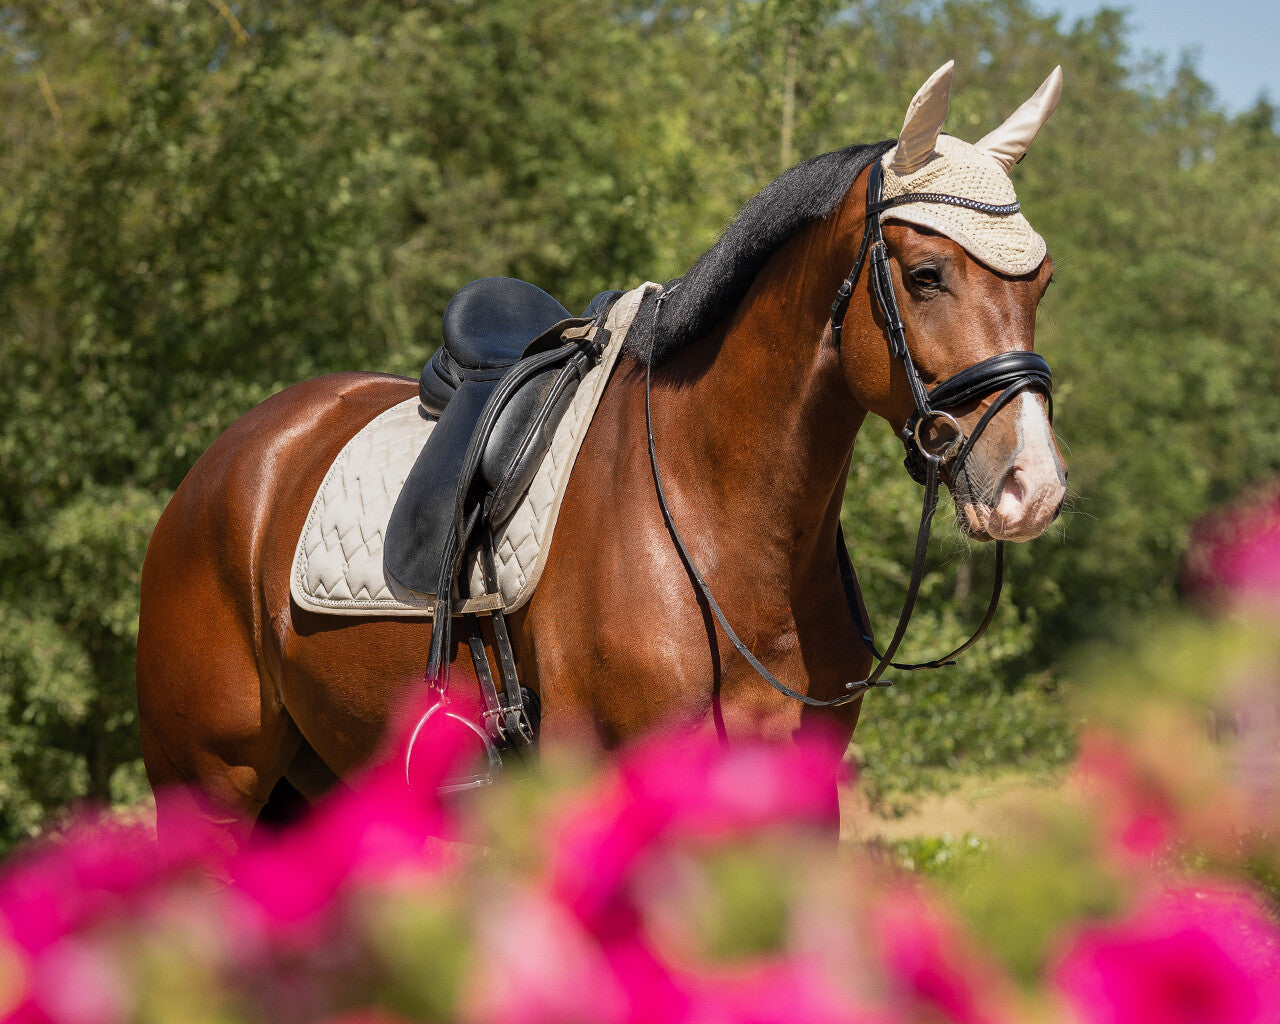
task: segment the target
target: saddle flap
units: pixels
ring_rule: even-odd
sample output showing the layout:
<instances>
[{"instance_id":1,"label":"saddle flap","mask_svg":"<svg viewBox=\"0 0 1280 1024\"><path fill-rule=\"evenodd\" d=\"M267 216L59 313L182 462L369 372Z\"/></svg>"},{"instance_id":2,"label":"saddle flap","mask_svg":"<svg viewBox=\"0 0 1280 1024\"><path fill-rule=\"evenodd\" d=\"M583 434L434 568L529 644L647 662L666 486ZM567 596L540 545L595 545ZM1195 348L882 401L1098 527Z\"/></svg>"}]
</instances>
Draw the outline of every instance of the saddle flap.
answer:
<instances>
[{"instance_id":1,"label":"saddle flap","mask_svg":"<svg viewBox=\"0 0 1280 1024\"><path fill-rule=\"evenodd\" d=\"M419 593L447 595L482 509L490 523L501 520L493 512L496 503L508 514L523 495L584 372L593 364L591 343L572 341L528 355L508 370L500 380L463 380L441 413L438 422L410 472L388 522L383 568L401 585Z\"/></svg>"},{"instance_id":2,"label":"saddle flap","mask_svg":"<svg viewBox=\"0 0 1280 1024\"><path fill-rule=\"evenodd\" d=\"M500 382L494 381L463 381L441 415L407 477L392 510L385 535L383 563L386 573L402 586L420 594L435 594L444 568L452 562L456 549L456 512L472 436L488 402Z\"/></svg>"},{"instance_id":3,"label":"saddle flap","mask_svg":"<svg viewBox=\"0 0 1280 1024\"><path fill-rule=\"evenodd\" d=\"M490 491L486 504L486 517L493 523L505 522L529 486L550 446L556 429L583 378L593 363L586 351L576 351L563 365L554 365L539 371L521 385L498 415L481 457L481 471Z\"/></svg>"}]
</instances>

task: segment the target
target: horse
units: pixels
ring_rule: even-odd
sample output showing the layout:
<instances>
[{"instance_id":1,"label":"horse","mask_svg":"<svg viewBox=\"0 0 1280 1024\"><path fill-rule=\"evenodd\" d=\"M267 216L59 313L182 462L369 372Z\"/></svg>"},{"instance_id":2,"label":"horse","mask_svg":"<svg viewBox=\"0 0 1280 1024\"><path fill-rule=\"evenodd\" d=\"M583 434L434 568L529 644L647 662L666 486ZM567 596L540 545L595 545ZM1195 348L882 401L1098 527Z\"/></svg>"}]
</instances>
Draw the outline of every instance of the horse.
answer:
<instances>
[{"instance_id":1,"label":"horse","mask_svg":"<svg viewBox=\"0 0 1280 1024\"><path fill-rule=\"evenodd\" d=\"M673 720L732 739L747 736L782 742L819 727L849 741L861 708L847 688L872 666L833 553L855 440L869 412L914 435L951 492L961 530L979 540L1028 540L1042 533L1060 510L1067 477L1050 425L1047 387L1021 384L993 399L987 387L920 421L921 401L973 367L1032 358L1036 309L1052 276L1052 260L1006 195L941 195L949 172L977 161L998 190L1058 100L1060 69L1009 120L975 147L940 134L951 87L948 63L915 94L898 141L854 146L801 163L762 191L628 338L579 451L537 590L508 621L523 683L541 700L543 739L577 738L585 728L608 750ZM379 748L398 698L420 681L433 627L429 619L336 618L304 610L290 600L289 569L310 501L342 446L375 416L416 394L416 381L378 373L344 372L292 385L235 421L196 462L157 522L142 569L137 675L142 750L152 788L195 787L234 846L285 782L311 802L360 769ZM453 687L478 684L454 643ZM803 701L766 685L743 652ZM963 466L936 455L967 444ZM877 272L859 273L869 251Z\"/></svg>"}]
</instances>

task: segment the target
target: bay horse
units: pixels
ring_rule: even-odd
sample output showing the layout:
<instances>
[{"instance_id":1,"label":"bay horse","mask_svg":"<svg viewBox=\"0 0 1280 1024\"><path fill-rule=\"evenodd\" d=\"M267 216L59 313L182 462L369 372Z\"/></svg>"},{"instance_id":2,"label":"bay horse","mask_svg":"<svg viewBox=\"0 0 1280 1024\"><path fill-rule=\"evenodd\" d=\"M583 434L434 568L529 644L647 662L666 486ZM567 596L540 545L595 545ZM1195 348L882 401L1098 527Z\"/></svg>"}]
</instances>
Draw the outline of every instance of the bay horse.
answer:
<instances>
[{"instance_id":1,"label":"bay horse","mask_svg":"<svg viewBox=\"0 0 1280 1024\"><path fill-rule=\"evenodd\" d=\"M537 591L509 620L523 683L541 698L543 737L573 736L586 724L607 749L674 719L734 736L785 740L819 722L849 739L861 700L839 701L848 681L865 678L873 660L859 636L832 553L855 439L868 412L901 429L919 410L920 391L1032 346L1036 309L1053 272L1042 242L1017 212L1007 174L1058 101L1060 70L1011 118L975 147L940 134L950 90L950 63L916 93L898 142L853 147L813 159L788 172L759 194L642 326L633 328L579 452ZM416 394L416 382L387 374L348 372L299 383L266 400L232 425L195 464L158 521L143 565L137 672L142 748L151 785L193 785L223 809L229 842L238 844L282 778L311 801L355 771L377 751L398 696L421 679L433 628L429 619L335 618L303 610L290 601L290 567L304 519L323 476L345 443L376 415ZM945 418L973 441L962 464L943 467L961 529L977 539L1030 540L1048 527L1062 503L1066 473L1049 425L1046 386L995 403L990 394L964 395ZM647 396L665 503L692 561L746 648L769 673L826 710L802 705L762 682L710 612L664 516L646 441ZM460 657L453 666L453 687L475 685L474 670ZM881 275L848 271L871 250ZM893 355L893 323L900 314L903 352ZM971 181L974 162L987 178Z\"/></svg>"}]
</instances>

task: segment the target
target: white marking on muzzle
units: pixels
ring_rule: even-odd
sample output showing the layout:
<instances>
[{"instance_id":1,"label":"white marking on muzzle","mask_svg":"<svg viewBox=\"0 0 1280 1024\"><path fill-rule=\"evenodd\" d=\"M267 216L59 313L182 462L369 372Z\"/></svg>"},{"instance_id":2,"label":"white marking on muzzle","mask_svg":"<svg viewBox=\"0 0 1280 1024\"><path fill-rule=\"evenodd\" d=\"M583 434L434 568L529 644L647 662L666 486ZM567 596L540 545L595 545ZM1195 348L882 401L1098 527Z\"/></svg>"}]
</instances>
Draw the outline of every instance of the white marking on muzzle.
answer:
<instances>
[{"instance_id":1,"label":"white marking on muzzle","mask_svg":"<svg viewBox=\"0 0 1280 1024\"><path fill-rule=\"evenodd\" d=\"M996 539L1023 541L1039 536L1054 519L1065 495L1065 481L1061 474L1045 409L1035 395L1025 392L1020 398L1016 427L1018 446L1010 469L1002 484L994 507L983 504L966 503L963 512L970 529Z\"/></svg>"},{"instance_id":2,"label":"white marking on muzzle","mask_svg":"<svg viewBox=\"0 0 1280 1024\"><path fill-rule=\"evenodd\" d=\"M1041 401L1033 393L1024 393L1020 398L1020 406L1016 425L1019 445L1014 461L991 517L989 532L992 536L1013 540L1025 540L1039 535L1052 521L1062 501L1065 490L1054 448L1049 421Z\"/></svg>"}]
</instances>

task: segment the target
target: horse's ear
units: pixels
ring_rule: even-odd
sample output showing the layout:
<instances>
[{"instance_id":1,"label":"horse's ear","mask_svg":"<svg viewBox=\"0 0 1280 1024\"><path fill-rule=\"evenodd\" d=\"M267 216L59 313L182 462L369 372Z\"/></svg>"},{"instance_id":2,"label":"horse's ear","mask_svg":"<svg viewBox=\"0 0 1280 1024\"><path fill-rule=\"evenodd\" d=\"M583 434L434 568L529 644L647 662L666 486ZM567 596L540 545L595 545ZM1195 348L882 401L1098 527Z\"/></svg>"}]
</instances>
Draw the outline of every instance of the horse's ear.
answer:
<instances>
[{"instance_id":1,"label":"horse's ear","mask_svg":"<svg viewBox=\"0 0 1280 1024\"><path fill-rule=\"evenodd\" d=\"M907 175L918 169L934 155L937 140L947 116L954 61L949 61L930 76L910 103L899 139L889 159L888 168L900 176Z\"/></svg>"},{"instance_id":2,"label":"horse's ear","mask_svg":"<svg viewBox=\"0 0 1280 1024\"><path fill-rule=\"evenodd\" d=\"M1060 98L1063 78L1062 70L1059 65L1050 74L1034 95L1020 106L1007 121L976 144L978 148L996 159L1008 172L1025 153L1031 142L1057 106Z\"/></svg>"}]
</instances>

